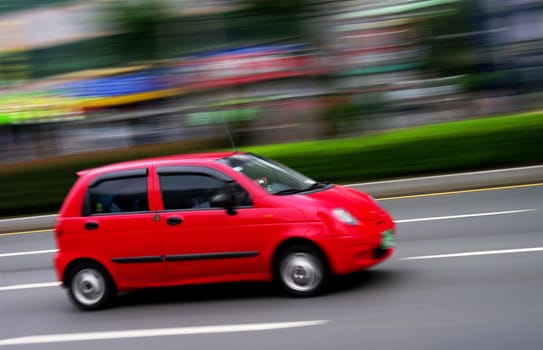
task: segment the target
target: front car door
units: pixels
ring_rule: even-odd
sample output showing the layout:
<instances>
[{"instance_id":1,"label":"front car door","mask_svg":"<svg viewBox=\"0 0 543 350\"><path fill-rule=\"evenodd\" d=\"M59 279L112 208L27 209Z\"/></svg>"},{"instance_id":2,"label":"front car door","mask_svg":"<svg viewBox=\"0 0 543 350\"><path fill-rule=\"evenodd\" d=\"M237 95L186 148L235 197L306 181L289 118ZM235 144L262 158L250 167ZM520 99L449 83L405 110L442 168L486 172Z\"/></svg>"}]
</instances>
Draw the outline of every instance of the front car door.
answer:
<instances>
[{"instance_id":1,"label":"front car door","mask_svg":"<svg viewBox=\"0 0 543 350\"><path fill-rule=\"evenodd\" d=\"M184 166L180 167L158 167L157 174L164 209L159 212L160 217L159 224L168 274L175 280L191 282L222 281L246 279L262 279L266 272L267 266L261 252L266 238L259 232L262 214L260 210L252 206L252 201L248 193L230 178L217 170L203 167ZM235 215L230 215L222 208L212 207L211 198L229 188L235 191L238 200Z\"/></svg>"}]
</instances>

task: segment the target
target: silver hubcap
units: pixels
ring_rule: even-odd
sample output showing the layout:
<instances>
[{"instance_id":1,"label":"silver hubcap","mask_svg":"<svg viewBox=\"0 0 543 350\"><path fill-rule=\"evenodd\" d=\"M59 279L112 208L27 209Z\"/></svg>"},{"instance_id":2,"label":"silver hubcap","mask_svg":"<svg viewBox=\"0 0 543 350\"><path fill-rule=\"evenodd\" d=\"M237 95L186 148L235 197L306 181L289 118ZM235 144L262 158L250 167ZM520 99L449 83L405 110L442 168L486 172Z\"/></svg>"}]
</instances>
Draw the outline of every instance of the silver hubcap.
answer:
<instances>
[{"instance_id":1,"label":"silver hubcap","mask_svg":"<svg viewBox=\"0 0 543 350\"><path fill-rule=\"evenodd\" d=\"M105 293L105 281L101 273L94 269L90 268L86 268L77 272L72 281L72 288L75 298L82 304L87 305L91 305L99 302Z\"/></svg>"},{"instance_id":2,"label":"silver hubcap","mask_svg":"<svg viewBox=\"0 0 543 350\"><path fill-rule=\"evenodd\" d=\"M322 280L322 273L320 265L317 259L313 255L306 253L293 253L286 257L283 262L281 268L281 277L287 287L293 290L301 292L308 292L318 287Z\"/></svg>"}]
</instances>

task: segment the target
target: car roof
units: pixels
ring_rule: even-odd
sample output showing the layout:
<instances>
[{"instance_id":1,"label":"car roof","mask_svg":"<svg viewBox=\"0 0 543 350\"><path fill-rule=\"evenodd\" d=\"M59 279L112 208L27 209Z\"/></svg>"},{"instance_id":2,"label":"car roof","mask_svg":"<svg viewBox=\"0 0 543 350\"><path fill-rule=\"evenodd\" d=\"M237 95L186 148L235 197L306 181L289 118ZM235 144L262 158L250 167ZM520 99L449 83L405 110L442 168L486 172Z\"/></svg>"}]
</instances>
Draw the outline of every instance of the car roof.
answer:
<instances>
[{"instance_id":1,"label":"car roof","mask_svg":"<svg viewBox=\"0 0 543 350\"><path fill-rule=\"evenodd\" d=\"M210 152L206 153L201 153L181 154L147 158L115 163L93 168L83 170L76 172L79 177L91 173L103 173L128 169L132 169L140 167L147 167L151 165L170 165L175 162L186 163L191 163L195 162L202 163L210 163L223 158L237 154L244 154L237 152Z\"/></svg>"}]
</instances>

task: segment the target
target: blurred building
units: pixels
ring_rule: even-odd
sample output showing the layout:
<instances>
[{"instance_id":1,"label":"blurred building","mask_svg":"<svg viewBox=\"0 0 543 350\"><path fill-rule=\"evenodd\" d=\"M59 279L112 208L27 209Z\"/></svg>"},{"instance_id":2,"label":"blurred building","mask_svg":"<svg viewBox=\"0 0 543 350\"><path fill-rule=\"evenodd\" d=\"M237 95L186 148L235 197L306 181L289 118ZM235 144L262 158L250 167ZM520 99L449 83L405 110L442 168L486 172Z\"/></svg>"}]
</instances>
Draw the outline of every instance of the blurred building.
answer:
<instances>
[{"instance_id":1,"label":"blurred building","mask_svg":"<svg viewBox=\"0 0 543 350\"><path fill-rule=\"evenodd\" d=\"M518 89L520 91L532 91L543 87L543 2L536 0L511 0L503 1L477 0L474 7L477 11L478 42L482 51L486 56L485 64L481 69L492 71L504 71L509 73L502 79L495 82L494 88Z\"/></svg>"},{"instance_id":2,"label":"blurred building","mask_svg":"<svg viewBox=\"0 0 543 350\"><path fill-rule=\"evenodd\" d=\"M333 16L331 29L335 35L333 47L339 59L336 63L334 69L335 82L338 89L348 90L353 89L365 89L389 84L398 81L412 80L419 77L417 70L421 65L420 60L421 56L417 41L419 37L416 13L412 13L410 8L398 4L406 1L391 2L351 1L341 2L340 13Z\"/></svg>"},{"instance_id":3,"label":"blurred building","mask_svg":"<svg viewBox=\"0 0 543 350\"><path fill-rule=\"evenodd\" d=\"M168 13L154 22L127 47L119 45L127 36L117 24L107 21L109 0L80 1L74 0L3 0L0 4L0 74L3 89L0 93L0 130L2 161L7 161L182 140L225 138L224 122L231 125L238 143L249 144L304 140L431 123L477 115L505 112L517 108L537 108L542 81L543 53L543 3L533 0L390 0L308 1L300 14L263 14L251 18L250 2L229 0L163 0ZM465 46L458 55L475 57L472 70L467 63L456 70L435 70L428 62L431 42L438 42L454 57L458 37ZM469 23L451 23L454 32L430 33L426 27L429 19L440 19L463 8L468 8ZM147 34L152 36L150 49L143 53L137 50ZM496 99L504 99L505 103L495 104Z\"/></svg>"},{"instance_id":4,"label":"blurred building","mask_svg":"<svg viewBox=\"0 0 543 350\"><path fill-rule=\"evenodd\" d=\"M420 1L391 0L375 2L375 1L356 0L337 2L329 22L331 35L329 41L336 58L334 62L331 87L336 92L348 94L355 111L355 116L348 119L349 129L357 131L356 124L359 123L362 130L390 128L429 123L450 119L452 115L461 116L463 111L449 112L458 106L453 103L461 98L461 88L446 77L437 77L427 70L425 60L427 55L424 40L424 23L428 18L449 10L450 5L456 1L448 0Z\"/></svg>"}]
</instances>

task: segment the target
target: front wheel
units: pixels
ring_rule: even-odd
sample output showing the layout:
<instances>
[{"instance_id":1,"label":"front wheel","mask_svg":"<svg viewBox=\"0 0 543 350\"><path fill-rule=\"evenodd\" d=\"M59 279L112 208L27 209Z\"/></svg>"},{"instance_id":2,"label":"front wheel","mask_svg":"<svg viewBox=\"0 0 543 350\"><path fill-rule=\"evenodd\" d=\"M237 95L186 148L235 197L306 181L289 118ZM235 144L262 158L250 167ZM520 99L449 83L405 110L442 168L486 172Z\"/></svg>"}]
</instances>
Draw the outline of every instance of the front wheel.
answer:
<instances>
[{"instance_id":1,"label":"front wheel","mask_svg":"<svg viewBox=\"0 0 543 350\"><path fill-rule=\"evenodd\" d=\"M72 269L68 282L68 294L72 302L78 307L84 310L95 310L104 308L109 306L116 294L116 288L111 278L104 268L94 263L89 262L85 263L81 263Z\"/></svg>"},{"instance_id":2,"label":"front wheel","mask_svg":"<svg viewBox=\"0 0 543 350\"><path fill-rule=\"evenodd\" d=\"M288 248L283 252L278 260L276 268L276 279L282 287L289 295L301 297L312 296L317 294L323 290L329 277L329 271L324 257L319 251L309 246L293 246Z\"/></svg>"}]
</instances>

